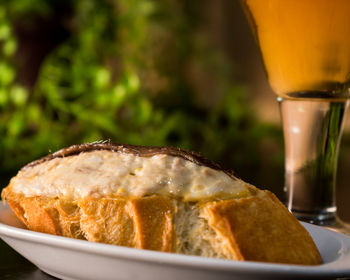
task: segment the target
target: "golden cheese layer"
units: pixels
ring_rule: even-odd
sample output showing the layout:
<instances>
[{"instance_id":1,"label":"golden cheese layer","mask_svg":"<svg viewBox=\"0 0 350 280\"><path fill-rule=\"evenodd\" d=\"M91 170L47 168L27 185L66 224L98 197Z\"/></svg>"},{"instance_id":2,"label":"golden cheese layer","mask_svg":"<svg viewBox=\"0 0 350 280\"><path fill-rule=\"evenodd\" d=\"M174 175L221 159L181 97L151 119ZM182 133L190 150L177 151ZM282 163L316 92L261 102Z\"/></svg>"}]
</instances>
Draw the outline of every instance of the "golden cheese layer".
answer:
<instances>
[{"instance_id":1,"label":"golden cheese layer","mask_svg":"<svg viewBox=\"0 0 350 280\"><path fill-rule=\"evenodd\" d=\"M149 157L142 157L132 154L100 150L82 153L77 155L60 158L56 158L22 170L11 180L10 185L13 192L21 193L28 197L36 196L57 197L66 197L72 199L78 199L86 197L116 196L142 196L154 194L159 194L182 198L186 201L197 201L205 199L223 199L249 196L253 187L239 179L231 177L222 171L199 165L185 159L164 154L160 154Z\"/></svg>"}]
</instances>

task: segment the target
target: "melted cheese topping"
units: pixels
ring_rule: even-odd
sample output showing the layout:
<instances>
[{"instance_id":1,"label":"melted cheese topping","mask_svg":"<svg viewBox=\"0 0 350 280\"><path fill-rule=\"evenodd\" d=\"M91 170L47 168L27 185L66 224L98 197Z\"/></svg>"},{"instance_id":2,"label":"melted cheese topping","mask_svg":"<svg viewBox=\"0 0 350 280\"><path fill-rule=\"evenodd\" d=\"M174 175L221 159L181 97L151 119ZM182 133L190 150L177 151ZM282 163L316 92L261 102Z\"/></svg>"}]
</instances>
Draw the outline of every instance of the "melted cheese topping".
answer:
<instances>
[{"instance_id":1,"label":"melted cheese topping","mask_svg":"<svg viewBox=\"0 0 350 280\"><path fill-rule=\"evenodd\" d=\"M161 154L148 157L142 157L131 154L127 154L108 151L93 151L63 158L56 158L29 168L20 171L10 182L13 191L28 196L64 197L72 199L77 199L91 196L95 197L108 196L143 196L153 194L169 195L182 198L187 201L194 201L217 198L223 199L249 196L252 186L236 178L232 178L225 173L208 167L198 165L182 158Z\"/></svg>"}]
</instances>

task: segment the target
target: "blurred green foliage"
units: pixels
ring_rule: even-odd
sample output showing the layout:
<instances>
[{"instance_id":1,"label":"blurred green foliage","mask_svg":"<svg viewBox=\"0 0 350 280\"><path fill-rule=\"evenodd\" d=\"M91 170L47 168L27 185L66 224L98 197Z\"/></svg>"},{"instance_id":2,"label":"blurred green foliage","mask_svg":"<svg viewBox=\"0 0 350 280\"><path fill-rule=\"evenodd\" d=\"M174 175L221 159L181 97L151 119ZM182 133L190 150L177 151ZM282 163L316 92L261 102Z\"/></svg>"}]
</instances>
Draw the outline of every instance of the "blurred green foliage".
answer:
<instances>
[{"instance_id":1,"label":"blurred green foliage","mask_svg":"<svg viewBox=\"0 0 350 280\"><path fill-rule=\"evenodd\" d=\"M201 152L211 159L219 161L230 168L247 169L260 165L261 143L272 142L281 147L281 135L279 129L258 122L250 105L247 91L234 81L231 67L221 52L213 47L199 29L202 20L200 10L206 1L194 0L78 0L74 1L34 0L18 0L14 1L0 1L0 172L9 174L27 162L62 147L77 143L108 139L116 142L149 145L172 145ZM35 24L35 18L49 18L54 14L57 3L69 7L70 17L63 24L69 31L69 37L54 48L43 60L35 84L31 87L24 86L19 77L18 47L20 41L15 29L18 22ZM202 90L215 96L211 106L203 106L198 98ZM278 151L271 160L280 167L282 161L282 152Z\"/></svg>"}]
</instances>

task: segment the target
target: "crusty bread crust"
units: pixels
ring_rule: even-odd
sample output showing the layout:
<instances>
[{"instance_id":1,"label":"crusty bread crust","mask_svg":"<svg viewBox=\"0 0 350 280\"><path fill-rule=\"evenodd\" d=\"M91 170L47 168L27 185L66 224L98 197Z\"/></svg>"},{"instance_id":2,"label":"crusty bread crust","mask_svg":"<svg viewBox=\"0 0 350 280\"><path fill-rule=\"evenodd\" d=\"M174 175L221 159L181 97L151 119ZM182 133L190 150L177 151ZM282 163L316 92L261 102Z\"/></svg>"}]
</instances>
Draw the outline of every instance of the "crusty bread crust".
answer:
<instances>
[{"instance_id":1,"label":"crusty bread crust","mask_svg":"<svg viewBox=\"0 0 350 280\"><path fill-rule=\"evenodd\" d=\"M137 248L169 252L173 252L173 231L172 220L174 209L171 200L161 196L153 196L141 198L104 198L98 199L94 198L77 201L67 201L63 199L55 198L27 197L21 194L14 193L5 188L2 194L6 199L8 203L19 219L31 230L39 232L81 239L85 239L90 241Z\"/></svg>"},{"instance_id":2,"label":"crusty bread crust","mask_svg":"<svg viewBox=\"0 0 350 280\"><path fill-rule=\"evenodd\" d=\"M167 252L176 252L196 255L222 257L230 259L294 264L313 265L321 264L322 260L320 254L311 237L304 228L273 194L267 191L257 191L256 195L244 198L196 203L189 204L185 202L164 196L156 195L145 197L121 197L87 198L76 201L68 201L60 198L26 197L22 194L12 192L10 186L3 190L2 195L22 222L31 230L74 238L85 239L90 241ZM179 227L190 227L182 223L186 211L192 211L196 215L191 215L191 228L187 229L184 235L179 233ZM199 243L201 248L196 248L190 244L194 238L203 239L203 243ZM188 209L183 212L178 209Z\"/></svg>"},{"instance_id":3,"label":"crusty bread crust","mask_svg":"<svg viewBox=\"0 0 350 280\"><path fill-rule=\"evenodd\" d=\"M321 263L321 257L318 250L307 231L285 207L281 203L274 194L268 191L259 191L256 196L238 199L209 203L204 207L204 215L208 220L209 225L216 230L217 234L226 242L228 248L237 260L259 261L283 263L304 264L315 265Z\"/></svg>"}]
</instances>

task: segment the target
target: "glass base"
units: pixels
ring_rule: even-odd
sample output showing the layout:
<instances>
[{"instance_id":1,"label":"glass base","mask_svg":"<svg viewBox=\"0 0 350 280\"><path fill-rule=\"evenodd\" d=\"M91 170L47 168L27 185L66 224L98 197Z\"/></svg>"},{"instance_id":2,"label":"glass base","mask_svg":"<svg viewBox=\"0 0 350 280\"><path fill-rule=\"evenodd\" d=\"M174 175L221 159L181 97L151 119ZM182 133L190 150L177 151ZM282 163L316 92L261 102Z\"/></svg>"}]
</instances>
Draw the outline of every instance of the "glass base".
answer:
<instances>
[{"instance_id":1,"label":"glass base","mask_svg":"<svg viewBox=\"0 0 350 280\"><path fill-rule=\"evenodd\" d=\"M324 226L329 229L335 231L339 233L346 234L344 235L350 236L350 224L348 223L346 223L340 220L340 219L341 218L335 217L336 218L330 221L326 224Z\"/></svg>"},{"instance_id":2,"label":"glass base","mask_svg":"<svg viewBox=\"0 0 350 280\"><path fill-rule=\"evenodd\" d=\"M285 188L287 196L287 206L299 220L328 228L345 234L350 236L350 225L345 224L336 216L335 193L337 166L338 151L343 125L344 117L349 101L345 101L328 99L284 99L278 98L280 106L282 118L285 143ZM300 94L305 96L305 92ZM310 97L315 95L310 93Z\"/></svg>"},{"instance_id":3,"label":"glass base","mask_svg":"<svg viewBox=\"0 0 350 280\"><path fill-rule=\"evenodd\" d=\"M327 213L320 213L316 215L313 213L309 213L294 211L291 212L296 216L298 220L312 224L324 227L331 230L350 236L350 224L344 222L334 213L325 212Z\"/></svg>"}]
</instances>

